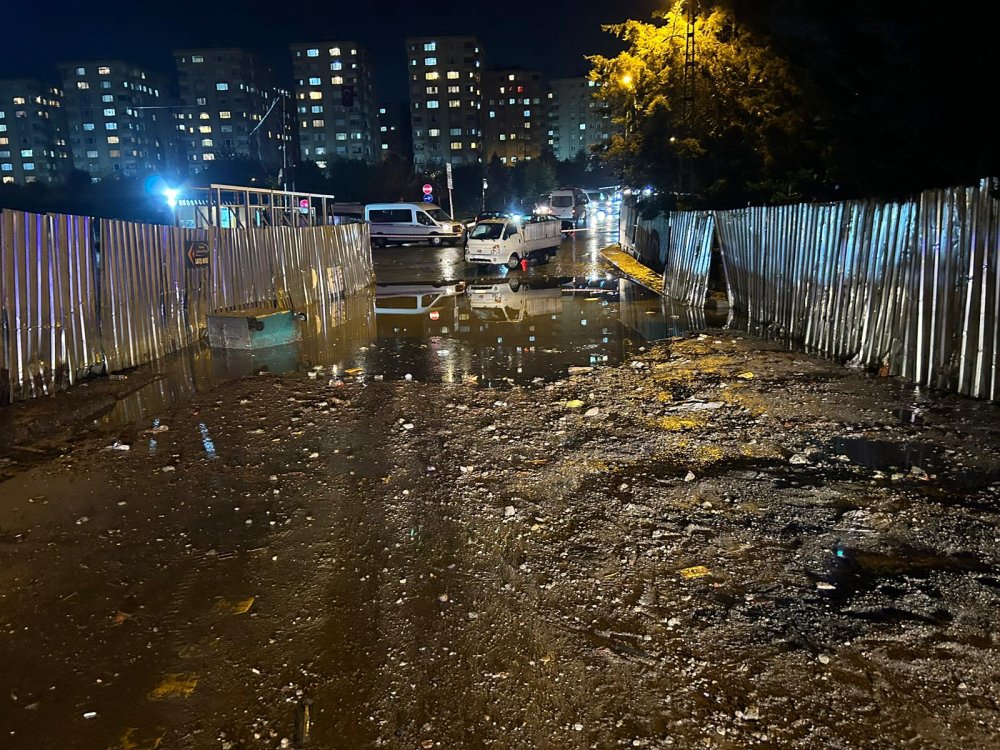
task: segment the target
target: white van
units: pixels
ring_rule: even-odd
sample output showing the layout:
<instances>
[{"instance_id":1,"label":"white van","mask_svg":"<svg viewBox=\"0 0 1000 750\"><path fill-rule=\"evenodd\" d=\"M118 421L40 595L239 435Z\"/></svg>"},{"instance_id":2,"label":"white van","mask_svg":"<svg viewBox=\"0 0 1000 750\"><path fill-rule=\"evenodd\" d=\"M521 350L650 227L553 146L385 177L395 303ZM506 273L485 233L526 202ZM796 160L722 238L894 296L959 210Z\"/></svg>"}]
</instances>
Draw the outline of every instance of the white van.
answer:
<instances>
[{"instance_id":1,"label":"white van","mask_svg":"<svg viewBox=\"0 0 1000 750\"><path fill-rule=\"evenodd\" d=\"M560 219L565 228L577 228L586 222L588 215L589 199L586 192L580 188L561 188L551 192L542 210Z\"/></svg>"},{"instance_id":2,"label":"white van","mask_svg":"<svg viewBox=\"0 0 1000 750\"><path fill-rule=\"evenodd\" d=\"M392 203L366 204L364 217L370 228L371 243L373 247L385 247L391 244L413 243L434 245L449 244L456 245L461 243L464 237L464 227L461 222L453 221L444 210L433 204L415 204L398 202Z\"/></svg>"},{"instance_id":3,"label":"white van","mask_svg":"<svg viewBox=\"0 0 1000 750\"><path fill-rule=\"evenodd\" d=\"M514 270L524 258L544 264L556 253L562 238L561 222L558 218L548 215L533 215L522 218L493 218L480 221L470 230L466 241L465 260L471 263L502 265Z\"/></svg>"}]
</instances>

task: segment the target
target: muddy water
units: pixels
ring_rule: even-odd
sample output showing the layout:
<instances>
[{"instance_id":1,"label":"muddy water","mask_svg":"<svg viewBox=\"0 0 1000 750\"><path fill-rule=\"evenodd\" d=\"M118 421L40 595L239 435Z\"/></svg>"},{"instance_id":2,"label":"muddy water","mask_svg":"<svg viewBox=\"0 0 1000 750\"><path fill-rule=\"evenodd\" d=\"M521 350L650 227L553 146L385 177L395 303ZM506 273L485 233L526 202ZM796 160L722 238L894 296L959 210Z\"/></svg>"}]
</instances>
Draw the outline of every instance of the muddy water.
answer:
<instances>
[{"instance_id":1,"label":"muddy water","mask_svg":"<svg viewBox=\"0 0 1000 750\"><path fill-rule=\"evenodd\" d=\"M263 373L278 374L312 370L320 378L412 379L431 382L480 384L488 388L565 377L570 367L618 365L650 342L724 323L725 319L706 319L703 312L674 305L606 269L602 274L580 277L539 274L523 278L485 275L440 282L401 282L378 284L372 293L354 296L323 309L308 309L300 326L302 338L298 343L254 351L219 350L203 345L167 358L153 365L160 376L155 382L123 399L104 420L106 425L121 425L147 417L229 380Z\"/></svg>"}]
</instances>

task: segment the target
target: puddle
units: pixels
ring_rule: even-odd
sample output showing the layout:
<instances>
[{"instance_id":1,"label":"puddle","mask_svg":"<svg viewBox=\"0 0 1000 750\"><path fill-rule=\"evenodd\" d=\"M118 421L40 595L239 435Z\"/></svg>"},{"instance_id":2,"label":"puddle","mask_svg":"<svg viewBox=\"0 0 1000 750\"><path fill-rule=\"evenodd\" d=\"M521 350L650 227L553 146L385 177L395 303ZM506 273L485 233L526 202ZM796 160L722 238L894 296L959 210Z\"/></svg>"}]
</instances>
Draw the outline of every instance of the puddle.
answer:
<instances>
[{"instance_id":1,"label":"puddle","mask_svg":"<svg viewBox=\"0 0 1000 750\"><path fill-rule=\"evenodd\" d=\"M377 284L374 291L334 303L327 310L306 309L299 342L255 351L214 350L203 344L152 364L159 378L124 399L101 421L115 426L147 418L170 405L182 402L230 380L267 373L277 375L323 368L319 377L403 379L499 387L565 378L570 366L616 366L630 358L643 344L726 323L725 318L706 320L704 311L678 306L610 272L585 276L532 275L526 278L481 275L432 283L400 282Z\"/></svg>"},{"instance_id":2,"label":"puddle","mask_svg":"<svg viewBox=\"0 0 1000 750\"><path fill-rule=\"evenodd\" d=\"M918 467L928 472L941 458L940 449L932 445L920 443L898 443L862 438L838 437L831 441L828 449L835 455L845 455L854 463L876 470L893 470L906 471L913 467Z\"/></svg>"}]
</instances>

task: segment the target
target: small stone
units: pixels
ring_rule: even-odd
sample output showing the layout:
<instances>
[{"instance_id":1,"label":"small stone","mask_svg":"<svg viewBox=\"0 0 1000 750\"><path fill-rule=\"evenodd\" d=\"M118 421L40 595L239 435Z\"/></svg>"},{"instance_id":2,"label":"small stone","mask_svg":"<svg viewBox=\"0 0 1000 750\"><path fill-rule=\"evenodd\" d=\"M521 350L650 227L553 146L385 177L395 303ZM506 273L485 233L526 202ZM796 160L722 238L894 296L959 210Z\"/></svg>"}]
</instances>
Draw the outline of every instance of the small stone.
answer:
<instances>
[{"instance_id":1,"label":"small stone","mask_svg":"<svg viewBox=\"0 0 1000 750\"><path fill-rule=\"evenodd\" d=\"M817 658L820 663L825 664L823 665L829 664L830 660L829 656L825 654L820 654Z\"/></svg>"},{"instance_id":2,"label":"small stone","mask_svg":"<svg viewBox=\"0 0 1000 750\"><path fill-rule=\"evenodd\" d=\"M806 465L810 463L809 458L805 455L800 453L796 453L789 458L789 463L795 465Z\"/></svg>"},{"instance_id":3,"label":"small stone","mask_svg":"<svg viewBox=\"0 0 1000 750\"><path fill-rule=\"evenodd\" d=\"M697 478L696 477L694 473L690 471L688 471L684 478L684 482L689 482L693 481Z\"/></svg>"},{"instance_id":4,"label":"small stone","mask_svg":"<svg viewBox=\"0 0 1000 750\"><path fill-rule=\"evenodd\" d=\"M514 505L509 505L504 508L504 517L513 517L516 512Z\"/></svg>"}]
</instances>

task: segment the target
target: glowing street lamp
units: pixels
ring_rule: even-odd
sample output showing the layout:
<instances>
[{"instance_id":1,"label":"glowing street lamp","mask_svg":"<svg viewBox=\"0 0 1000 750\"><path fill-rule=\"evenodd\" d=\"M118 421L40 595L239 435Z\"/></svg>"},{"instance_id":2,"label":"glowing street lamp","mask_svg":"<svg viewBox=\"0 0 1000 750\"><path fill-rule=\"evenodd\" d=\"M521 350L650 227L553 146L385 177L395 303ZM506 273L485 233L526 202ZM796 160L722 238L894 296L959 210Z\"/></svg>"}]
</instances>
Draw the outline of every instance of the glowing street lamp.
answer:
<instances>
[{"instance_id":1,"label":"glowing street lamp","mask_svg":"<svg viewBox=\"0 0 1000 750\"><path fill-rule=\"evenodd\" d=\"M168 187L163 189L163 194L166 200L168 206L172 209L176 208L180 191L176 188L170 188Z\"/></svg>"}]
</instances>

